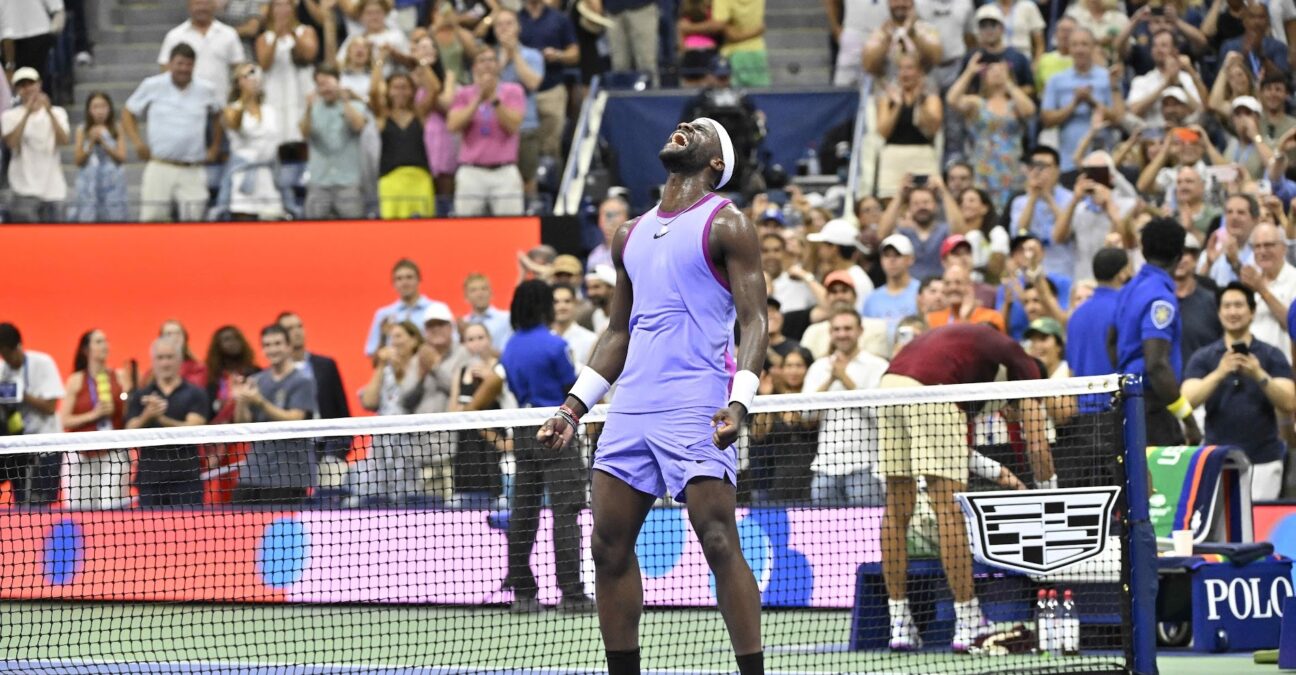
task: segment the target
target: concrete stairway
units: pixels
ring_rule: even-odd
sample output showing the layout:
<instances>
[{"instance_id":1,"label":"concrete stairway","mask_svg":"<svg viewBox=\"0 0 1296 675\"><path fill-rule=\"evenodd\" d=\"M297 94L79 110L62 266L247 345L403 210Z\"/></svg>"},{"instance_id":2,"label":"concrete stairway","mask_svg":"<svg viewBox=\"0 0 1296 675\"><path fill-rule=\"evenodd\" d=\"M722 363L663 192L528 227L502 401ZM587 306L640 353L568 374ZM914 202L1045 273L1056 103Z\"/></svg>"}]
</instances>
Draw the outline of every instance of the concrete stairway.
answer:
<instances>
[{"instance_id":1,"label":"concrete stairway","mask_svg":"<svg viewBox=\"0 0 1296 675\"><path fill-rule=\"evenodd\" d=\"M821 3L807 0L766 0L766 40L773 85L790 85L827 86L831 80L831 65L829 61L828 23Z\"/></svg>"}]
</instances>

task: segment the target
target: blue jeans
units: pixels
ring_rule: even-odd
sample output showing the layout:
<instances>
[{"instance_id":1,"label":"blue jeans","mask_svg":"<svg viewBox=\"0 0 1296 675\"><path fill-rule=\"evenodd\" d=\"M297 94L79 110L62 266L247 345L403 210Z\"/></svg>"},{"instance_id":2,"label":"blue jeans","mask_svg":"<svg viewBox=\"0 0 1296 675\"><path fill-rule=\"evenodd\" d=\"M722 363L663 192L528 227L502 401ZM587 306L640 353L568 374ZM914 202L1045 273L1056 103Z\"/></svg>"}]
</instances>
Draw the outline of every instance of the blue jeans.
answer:
<instances>
[{"instance_id":1,"label":"blue jeans","mask_svg":"<svg viewBox=\"0 0 1296 675\"><path fill-rule=\"evenodd\" d=\"M881 506L885 504L885 484L869 470L861 470L842 475L833 475L816 472L813 477L811 487L811 500L817 506Z\"/></svg>"}]
</instances>

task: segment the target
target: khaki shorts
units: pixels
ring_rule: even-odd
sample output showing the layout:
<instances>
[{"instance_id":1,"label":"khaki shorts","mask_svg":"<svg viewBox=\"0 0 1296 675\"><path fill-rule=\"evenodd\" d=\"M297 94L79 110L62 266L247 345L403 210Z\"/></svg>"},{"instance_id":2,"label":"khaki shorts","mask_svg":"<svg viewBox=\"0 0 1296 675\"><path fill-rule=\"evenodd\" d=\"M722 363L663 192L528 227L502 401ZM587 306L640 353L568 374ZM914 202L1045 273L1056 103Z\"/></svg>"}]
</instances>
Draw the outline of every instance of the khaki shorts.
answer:
<instances>
[{"instance_id":1,"label":"khaki shorts","mask_svg":"<svg viewBox=\"0 0 1296 675\"><path fill-rule=\"evenodd\" d=\"M963 413L953 402L884 406L879 412L880 438L880 467L882 476L899 477L934 476L962 482L967 482L969 451L967 443L967 422ZM920 387L922 383L906 376L886 373L881 379L880 388L886 389Z\"/></svg>"}]
</instances>

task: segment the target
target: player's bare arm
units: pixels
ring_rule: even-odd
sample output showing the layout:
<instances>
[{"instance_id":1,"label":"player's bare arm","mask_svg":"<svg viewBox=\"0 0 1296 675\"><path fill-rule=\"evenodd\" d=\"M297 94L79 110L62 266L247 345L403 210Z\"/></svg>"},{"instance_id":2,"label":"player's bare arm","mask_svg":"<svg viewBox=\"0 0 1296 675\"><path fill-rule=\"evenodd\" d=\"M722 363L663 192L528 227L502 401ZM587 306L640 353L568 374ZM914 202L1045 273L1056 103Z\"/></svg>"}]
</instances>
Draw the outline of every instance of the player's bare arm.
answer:
<instances>
[{"instance_id":1,"label":"player's bare arm","mask_svg":"<svg viewBox=\"0 0 1296 675\"><path fill-rule=\"evenodd\" d=\"M742 342L738 345L736 359L739 371L761 372L768 344L767 303L764 280L760 259L760 250L755 228L736 207L730 204L717 213L710 233L712 254L718 257L717 266L727 279L734 301ZM736 441L741 423L748 411L743 404L734 401L716 412L712 420L715 430L713 438L718 447L724 448Z\"/></svg>"}]
</instances>

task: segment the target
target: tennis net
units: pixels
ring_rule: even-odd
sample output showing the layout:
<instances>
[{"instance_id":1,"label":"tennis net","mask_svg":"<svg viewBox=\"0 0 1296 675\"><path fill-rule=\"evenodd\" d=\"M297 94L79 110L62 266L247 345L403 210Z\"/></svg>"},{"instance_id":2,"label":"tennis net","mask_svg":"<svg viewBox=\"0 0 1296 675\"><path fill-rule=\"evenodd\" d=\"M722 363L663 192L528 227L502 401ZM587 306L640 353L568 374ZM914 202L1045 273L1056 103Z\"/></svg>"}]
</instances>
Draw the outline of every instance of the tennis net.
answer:
<instances>
[{"instance_id":1,"label":"tennis net","mask_svg":"<svg viewBox=\"0 0 1296 675\"><path fill-rule=\"evenodd\" d=\"M0 483L0 671L24 673L341 673L602 672L605 667L598 620L588 599L595 594L589 467L608 415L602 405L586 416L575 442L564 452L541 450L530 440L551 411L535 409L138 430L0 438L9 483ZM762 596L762 634L767 672L882 673L1129 672L1134 654L1123 464L1125 419L1119 379L1115 377L759 397L737 443L737 530ZM684 508L667 496L650 510L636 543L645 608L639 632L644 672L733 672L734 656L716 601L715 583ZM967 655L950 651L963 607L952 602L969 576L981 616ZM895 651L886 569L908 605L913 650ZM1055 463L1059 490L1030 490L1045 458ZM965 536L956 555L941 551L943 533ZM890 531L905 508L913 511L907 527ZM935 476L912 482L895 478L903 473Z\"/></svg>"}]
</instances>

